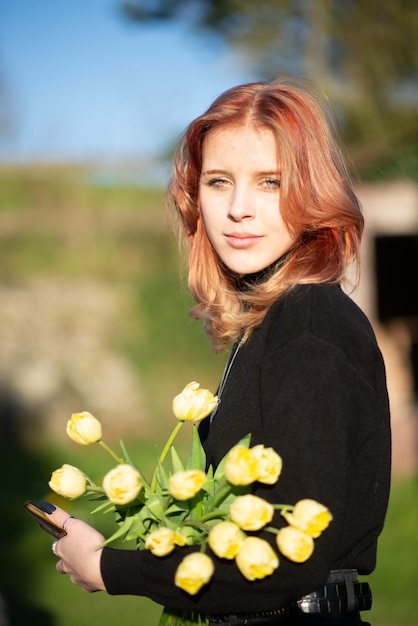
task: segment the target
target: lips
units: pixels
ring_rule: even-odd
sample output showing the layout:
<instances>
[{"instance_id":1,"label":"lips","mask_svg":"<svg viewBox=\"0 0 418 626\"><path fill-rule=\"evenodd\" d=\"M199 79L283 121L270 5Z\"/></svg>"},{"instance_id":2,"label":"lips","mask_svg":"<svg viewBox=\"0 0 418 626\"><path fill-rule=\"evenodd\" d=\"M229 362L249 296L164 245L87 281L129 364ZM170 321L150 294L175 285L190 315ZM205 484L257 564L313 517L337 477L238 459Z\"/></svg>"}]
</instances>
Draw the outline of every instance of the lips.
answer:
<instances>
[{"instance_id":1,"label":"lips","mask_svg":"<svg viewBox=\"0 0 418 626\"><path fill-rule=\"evenodd\" d=\"M234 232L225 234L226 241L231 247L239 249L244 249L252 246L256 244L262 237L261 235L257 235L250 233L238 233Z\"/></svg>"}]
</instances>

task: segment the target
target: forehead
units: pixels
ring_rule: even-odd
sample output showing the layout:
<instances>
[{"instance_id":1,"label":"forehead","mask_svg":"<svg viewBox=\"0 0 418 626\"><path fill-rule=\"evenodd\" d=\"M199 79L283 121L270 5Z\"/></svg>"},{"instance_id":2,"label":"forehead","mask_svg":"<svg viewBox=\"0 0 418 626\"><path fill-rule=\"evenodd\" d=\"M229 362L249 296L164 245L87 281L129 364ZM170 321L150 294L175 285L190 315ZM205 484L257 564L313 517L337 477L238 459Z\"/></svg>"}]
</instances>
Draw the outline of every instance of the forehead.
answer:
<instances>
[{"instance_id":1,"label":"forehead","mask_svg":"<svg viewBox=\"0 0 418 626\"><path fill-rule=\"evenodd\" d=\"M276 163L278 159L278 148L276 139L273 132L269 128L262 126L256 126L253 124L246 123L241 125L230 125L217 127L209 131L205 137L202 148L202 157L204 161L211 160L243 159L249 162L272 162Z\"/></svg>"}]
</instances>

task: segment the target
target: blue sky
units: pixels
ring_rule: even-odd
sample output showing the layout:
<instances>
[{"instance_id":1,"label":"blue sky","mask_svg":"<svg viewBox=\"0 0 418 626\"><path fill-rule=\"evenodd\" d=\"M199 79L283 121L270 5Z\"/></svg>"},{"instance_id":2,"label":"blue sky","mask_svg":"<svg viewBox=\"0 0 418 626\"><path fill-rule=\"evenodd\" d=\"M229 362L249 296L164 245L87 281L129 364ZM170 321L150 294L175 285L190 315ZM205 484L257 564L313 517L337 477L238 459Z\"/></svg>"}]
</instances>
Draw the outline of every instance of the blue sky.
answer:
<instances>
[{"instance_id":1,"label":"blue sky","mask_svg":"<svg viewBox=\"0 0 418 626\"><path fill-rule=\"evenodd\" d=\"M171 144L191 119L202 112L217 95L230 86L253 78L224 47L199 33L192 33L186 24L166 25L135 25L127 22L118 12L118 0L0 0L0 74L14 118L14 132L9 136L0 138L0 160L60 159L115 159L158 153Z\"/></svg>"}]
</instances>

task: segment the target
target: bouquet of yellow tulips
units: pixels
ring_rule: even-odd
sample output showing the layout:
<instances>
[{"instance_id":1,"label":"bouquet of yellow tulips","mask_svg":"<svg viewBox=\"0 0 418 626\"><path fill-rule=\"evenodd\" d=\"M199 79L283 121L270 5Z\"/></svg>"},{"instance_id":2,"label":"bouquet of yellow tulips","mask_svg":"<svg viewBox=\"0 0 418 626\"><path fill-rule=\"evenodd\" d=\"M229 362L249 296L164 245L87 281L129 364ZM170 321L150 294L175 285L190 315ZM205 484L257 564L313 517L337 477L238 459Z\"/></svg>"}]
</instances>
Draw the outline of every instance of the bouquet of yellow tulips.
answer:
<instances>
[{"instance_id":1,"label":"bouquet of yellow tulips","mask_svg":"<svg viewBox=\"0 0 418 626\"><path fill-rule=\"evenodd\" d=\"M282 467L282 458L272 449L259 444L250 448L251 436L247 436L231 449L215 470L206 467L206 457L198 433L197 424L212 413L217 404L217 397L194 381L173 399L173 412L178 421L159 457L152 479L148 482L120 442L122 455L118 455L103 441L101 424L94 416L87 412L73 414L67 424L67 433L77 444L86 445L98 442L117 463L104 477L101 485L95 484L84 472L73 466L66 464L52 473L49 485L53 491L67 498L88 496L99 503L92 513L114 511L118 527L106 543L119 539L135 541L138 549L147 549L157 557L162 557L183 546L199 544L202 550L185 555L176 571L174 584L191 595L196 594L214 576L214 565L206 546L220 558L234 560L241 574L250 581L267 577L279 566L279 556L268 541L256 534L261 530L274 533L277 550L287 558L298 563L306 561L314 551L314 541L327 527L333 517L326 507L314 500L304 499L294 504L272 504L252 493L254 483L275 484L279 478ZM193 422L192 444L188 460L184 465L173 444L178 433L185 422ZM159 626L181 624L206 624L205 618L199 615L187 615L164 610ZM274 513L279 508L288 525L279 529L270 526ZM166 469L165 462L169 453L171 457L171 470Z\"/></svg>"}]
</instances>

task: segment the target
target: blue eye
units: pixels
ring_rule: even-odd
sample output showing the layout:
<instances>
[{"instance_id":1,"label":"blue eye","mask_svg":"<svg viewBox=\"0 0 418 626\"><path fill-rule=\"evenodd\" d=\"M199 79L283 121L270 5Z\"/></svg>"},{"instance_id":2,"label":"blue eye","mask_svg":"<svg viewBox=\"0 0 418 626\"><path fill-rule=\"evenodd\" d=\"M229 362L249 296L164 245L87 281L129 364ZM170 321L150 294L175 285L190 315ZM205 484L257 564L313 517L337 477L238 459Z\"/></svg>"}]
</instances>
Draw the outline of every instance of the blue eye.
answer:
<instances>
[{"instance_id":1,"label":"blue eye","mask_svg":"<svg viewBox=\"0 0 418 626\"><path fill-rule=\"evenodd\" d=\"M210 179L207 183L207 185L211 187L214 186L220 186L228 184L228 182L226 178L218 177L216 178Z\"/></svg>"},{"instance_id":2,"label":"blue eye","mask_svg":"<svg viewBox=\"0 0 418 626\"><path fill-rule=\"evenodd\" d=\"M266 179L264 182L264 184L267 188L272 189L280 188L280 180L278 179Z\"/></svg>"}]
</instances>

